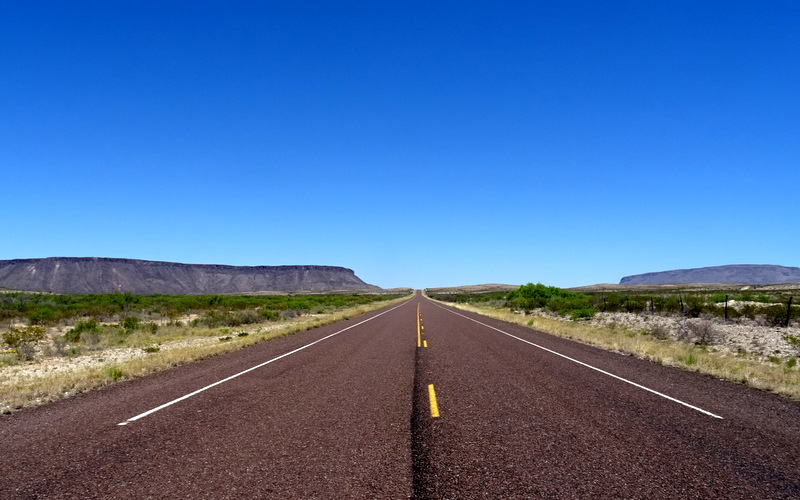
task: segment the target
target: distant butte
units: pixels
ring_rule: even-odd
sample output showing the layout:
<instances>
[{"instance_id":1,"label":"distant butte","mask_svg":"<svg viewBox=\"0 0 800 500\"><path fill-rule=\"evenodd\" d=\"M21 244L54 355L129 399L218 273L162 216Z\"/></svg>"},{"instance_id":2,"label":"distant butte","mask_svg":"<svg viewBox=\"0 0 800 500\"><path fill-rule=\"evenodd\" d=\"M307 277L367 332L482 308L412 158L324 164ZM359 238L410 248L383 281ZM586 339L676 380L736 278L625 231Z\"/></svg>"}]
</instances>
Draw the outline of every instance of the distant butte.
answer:
<instances>
[{"instance_id":1,"label":"distant butte","mask_svg":"<svg viewBox=\"0 0 800 500\"><path fill-rule=\"evenodd\" d=\"M57 293L101 293L128 292L138 294L183 294L188 295L275 292L381 291L379 287L366 283L356 276L353 270L342 267L309 265L267 266L239 266L188 264L130 259L53 257L37 259L0 260L0 287L15 290Z\"/></svg>"},{"instance_id":2,"label":"distant butte","mask_svg":"<svg viewBox=\"0 0 800 500\"><path fill-rule=\"evenodd\" d=\"M768 285L800 282L800 268L771 265L727 265L721 266L654 272L623 277L620 282L621 285L646 285L669 284L705 283L733 283L749 285Z\"/></svg>"}]
</instances>

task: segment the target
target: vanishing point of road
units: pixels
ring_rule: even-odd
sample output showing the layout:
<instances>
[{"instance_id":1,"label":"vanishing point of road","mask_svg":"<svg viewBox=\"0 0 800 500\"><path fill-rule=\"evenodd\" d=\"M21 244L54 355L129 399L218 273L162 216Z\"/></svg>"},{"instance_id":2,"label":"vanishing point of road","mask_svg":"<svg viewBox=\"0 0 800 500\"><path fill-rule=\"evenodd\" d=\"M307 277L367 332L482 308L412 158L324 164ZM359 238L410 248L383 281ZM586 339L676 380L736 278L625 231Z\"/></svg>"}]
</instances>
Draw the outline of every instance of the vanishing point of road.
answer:
<instances>
[{"instance_id":1,"label":"vanishing point of road","mask_svg":"<svg viewBox=\"0 0 800 500\"><path fill-rule=\"evenodd\" d=\"M561 339L537 331L449 308L418 295L409 301L368 314L43 406L0 417L0 495L4 498L333 498L490 498L800 498L800 404L775 395Z\"/></svg>"}]
</instances>

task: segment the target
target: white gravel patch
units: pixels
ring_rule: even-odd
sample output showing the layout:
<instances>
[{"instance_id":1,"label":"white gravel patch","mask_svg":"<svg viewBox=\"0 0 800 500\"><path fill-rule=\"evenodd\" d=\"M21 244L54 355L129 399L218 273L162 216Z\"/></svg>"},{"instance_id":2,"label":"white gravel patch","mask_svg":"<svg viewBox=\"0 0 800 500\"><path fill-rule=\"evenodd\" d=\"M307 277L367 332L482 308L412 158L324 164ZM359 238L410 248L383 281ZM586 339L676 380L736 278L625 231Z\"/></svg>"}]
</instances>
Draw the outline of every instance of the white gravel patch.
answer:
<instances>
[{"instance_id":1,"label":"white gravel patch","mask_svg":"<svg viewBox=\"0 0 800 500\"><path fill-rule=\"evenodd\" d=\"M34 361L4 366L0 365L0 386L17 384L20 380L28 381L52 376L57 374L75 372L95 368L111 367L116 364L135 359L143 358L149 355L142 347L125 347L86 348L77 356L50 356L44 355L44 344L51 343L53 338L64 334L66 327L48 332L51 339L40 344L37 348L37 354ZM161 341L154 345L162 351L190 347L218 344L220 337L230 336L235 338L238 332L245 331L252 335L266 332L284 327L293 321L267 325L261 324L254 330L246 328L230 329L229 334L219 330L218 335L193 337L189 336L178 340L166 341ZM311 314L302 317L302 322L308 322L324 315L315 315ZM185 322L193 318L182 318Z\"/></svg>"},{"instance_id":2,"label":"white gravel patch","mask_svg":"<svg viewBox=\"0 0 800 500\"><path fill-rule=\"evenodd\" d=\"M800 346L796 346L785 340L786 335L800 338L800 327L794 322L787 328L766 326L757 321L746 319L739 319L727 322L722 318L699 318L689 319L681 316L640 313L608 312L599 312L588 323L602 326L624 328L632 331L647 332L659 331L664 332L672 339L685 339L685 332L693 325L697 328L703 325L710 327L711 339L708 346L718 350L739 353L745 352L765 357L774 356L784 360L800 355Z\"/></svg>"},{"instance_id":3,"label":"white gravel patch","mask_svg":"<svg viewBox=\"0 0 800 500\"><path fill-rule=\"evenodd\" d=\"M80 355L69 357L37 357L36 361L21 363L17 365L2 367L0 385L13 383L23 378L27 380L45 377L60 373L75 372L86 369L105 367L131 360L147 357L148 353L142 348L123 347L125 348L106 348L94 351L85 351ZM165 350L195 345L203 345L219 342L216 337L199 337L195 338L168 342L157 345L160 349Z\"/></svg>"}]
</instances>

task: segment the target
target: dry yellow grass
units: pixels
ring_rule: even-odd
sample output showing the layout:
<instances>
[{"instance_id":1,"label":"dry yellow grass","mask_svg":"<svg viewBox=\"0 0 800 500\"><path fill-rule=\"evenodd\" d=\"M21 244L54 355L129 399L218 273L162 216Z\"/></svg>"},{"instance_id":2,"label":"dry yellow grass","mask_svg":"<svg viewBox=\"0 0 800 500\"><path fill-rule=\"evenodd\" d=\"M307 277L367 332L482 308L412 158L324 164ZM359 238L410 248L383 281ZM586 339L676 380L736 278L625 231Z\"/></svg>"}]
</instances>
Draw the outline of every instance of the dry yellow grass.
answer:
<instances>
[{"instance_id":1,"label":"dry yellow grass","mask_svg":"<svg viewBox=\"0 0 800 500\"><path fill-rule=\"evenodd\" d=\"M561 320L538 316L529 316L513 313L506 308L486 307L448 303L448 305L508 322L526 326L548 333L605 349L633 355L662 364L702 373L800 400L800 369L796 366L770 362L754 356L718 352L690 344L674 341L660 340L631 331L588 325L579 321Z\"/></svg>"},{"instance_id":2,"label":"dry yellow grass","mask_svg":"<svg viewBox=\"0 0 800 500\"><path fill-rule=\"evenodd\" d=\"M249 325L245 328L237 328L237 332L247 331L249 335L240 337L233 333L229 341L221 342L219 330L207 329L175 328L162 338L167 340L190 339L183 345L169 347L169 342L165 342L159 351L150 353L145 356L120 362L110 362L97 366L79 366L67 371L44 372L0 380L0 413L38 405L111 384L117 381L141 377L176 366L238 349L264 341L357 316L373 310L402 302L411 297L404 298L358 306L311 318L301 317L277 324L271 323Z\"/></svg>"}]
</instances>

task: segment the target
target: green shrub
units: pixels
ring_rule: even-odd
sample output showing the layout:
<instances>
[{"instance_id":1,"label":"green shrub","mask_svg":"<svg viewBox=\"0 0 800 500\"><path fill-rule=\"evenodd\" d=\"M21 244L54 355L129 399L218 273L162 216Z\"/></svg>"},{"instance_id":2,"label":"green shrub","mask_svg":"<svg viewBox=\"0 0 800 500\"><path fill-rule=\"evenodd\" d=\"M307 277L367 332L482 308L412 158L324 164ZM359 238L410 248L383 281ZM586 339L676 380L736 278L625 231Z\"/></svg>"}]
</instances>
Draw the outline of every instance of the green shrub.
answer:
<instances>
[{"instance_id":1,"label":"green shrub","mask_svg":"<svg viewBox=\"0 0 800 500\"><path fill-rule=\"evenodd\" d=\"M620 294L611 294L609 295L602 295L598 298L598 302L600 310L604 312L614 312L619 310L619 301Z\"/></svg>"},{"instance_id":2,"label":"green shrub","mask_svg":"<svg viewBox=\"0 0 800 500\"><path fill-rule=\"evenodd\" d=\"M262 321L262 316L257 311L253 310L243 310L245 311L240 311L234 314L234 320L239 324L231 325L232 326L237 326L245 324L250 324L257 323Z\"/></svg>"},{"instance_id":3,"label":"green shrub","mask_svg":"<svg viewBox=\"0 0 800 500\"><path fill-rule=\"evenodd\" d=\"M33 313L28 316L29 323L36 325L46 325L55 323L58 319L58 316L54 310L48 307L43 307L36 309Z\"/></svg>"},{"instance_id":4,"label":"green shrub","mask_svg":"<svg viewBox=\"0 0 800 500\"><path fill-rule=\"evenodd\" d=\"M516 309L521 309L527 312L537 308L544 308L563 316L569 316L573 319L586 318L592 317L596 313L591 296L579 294L551 286L546 286L540 283L535 284L529 283L507 294L507 306Z\"/></svg>"},{"instance_id":5,"label":"green shrub","mask_svg":"<svg viewBox=\"0 0 800 500\"><path fill-rule=\"evenodd\" d=\"M695 318L699 317L707 308L705 301L703 297L699 295L690 295L685 298L684 303L684 312L688 317Z\"/></svg>"},{"instance_id":6,"label":"green shrub","mask_svg":"<svg viewBox=\"0 0 800 500\"><path fill-rule=\"evenodd\" d=\"M81 336L85 333L90 333L96 335L100 335L100 329L96 320L92 318L84 321L80 321L71 329L66 332L65 337L66 342L75 343L81 341Z\"/></svg>"},{"instance_id":7,"label":"green shrub","mask_svg":"<svg viewBox=\"0 0 800 500\"><path fill-rule=\"evenodd\" d=\"M234 327L249 324L257 323L263 320L264 315L254 310L241 310L243 311L230 312L208 311L203 317L199 319L199 323L203 324L210 328L221 327L219 326Z\"/></svg>"},{"instance_id":8,"label":"green shrub","mask_svg":"<svg viewBox=\"0 0 800 500\"><path fill-rule=\"evenodd\" d=\"M754 320L758 312L758 307L753 304L748 303L743 305L740 310L741 316L745 317L749 319Z\"/></svg>"},{"instance_id":9,"label":"green shrub","mask_svg":"<svg viewBox=\"0 0 800 500\"><path fill-rule=\"evenodd\" d=\"M590 318L595 314L596 310L592 306L592 302L588 296L575 294L567 297L559 297L551 299L546 305L546 309L550 310L562 316L575 316L575 318Z\"/></svg>"},{"instance_id":10,"label":"green shrub","mask_svg":"<svg viewBox=\"0 0 800 500\"><path fill-rule=\"evenodd\" d=\"M726 301L727 295L723 293L715 293L710 297L710 301L713 302L718 303L722 303Z\"/></svg>"},{"instance_id":11,"label":"green shrub","mask_svg":"<svg viewBox=\"0 0 800 500\"><path fill-rule=\"evenodd\" d=\"M787 307L782 305L773 305L765 308L764 312L766 321L768 325L778 327L787 326L786 322L787 318Z\"/></svg>"},{"instance_id":12,"label":"green shrub","mask_svg":"<svg viewBox=\"0 0 800 500\"><path fill-rule=\"evenodd\" d=\"M508 293L507 299L510 306L529 311L536 308L542 308L553 298L561 296L564 291L555 287L549 287L539 283L535 284L530 283Z\"/></svg>"},{"instance_id":13,"label":"green shrub","mask_svg":"<svg viewBox=\"0 0 800 500\"><path fill-rule=\"evenodd\" d=\"M728 307L728 310L727 315L729 320L737 319L743 316L742 312L740 312L737 308L733 307ZM722 314L723 316L724 314L724 310Z\"/></svg>"},{"instance_id":14,"label":"green shrub","mask_svg":"<svg viewBox=\"0 0 800 500\"><path fill-rule=\"evenodd\" d=\"M675 295L670 295L668 296L657 296L652 299L653 303L653 309L658 312L679 312L681 309L681 305L680 298Z\"/></svg>"},{"instance_id":15,"label":"green shrub","mask_svg":"<svg viewBox=\"0 0 800 500\"><path fill-rule=\"evenodd\" d=\"M25 344L38 342L44 338L44 329L40 327L31 326L17 329L13 328L8 332L3 333L2 336L4 343L12 349L16 349Z\"/></svg>"},{"instance_id":16,"label":"green shrub","mask_svg":"<svg viewBox=\"0 0 800 500\"><path fill-rule=\"evenodd\" d=\"M280 314L278 311L270 310L263 310L259 312L262 317L262 318L270 321L274 321L280 319Z\"/></svg>"},{"instance_id":17,"label":"green shrub","mask_svg":"<svg viewBox=\"0 0 800 500\"><path fill-rule=\"evenodd\" d=\"M124 317L120 324L123 329L129 332L135 330L140 327L140 322L139 318L133 317Z\"/></svg>"},{"instance_id":18,"label":"green shrub","mask_svg":"<svg viewBox=\"0 0 800 500\"><path fill-rule=\"evenodd\" d=\"M584 309L577 309L570 312L570 320L586 319L591 318L596 314L596 310L593 308L588 308Z\"/></svg>"},{"instance_id":19,"label":"green shrub","mask_svg":"<svg viewBox=\"0 0 800 500\"><path fill-rule=\"evenodd\" d=\"M44 338L44 329L36 326L30 326L17 329L12 328L9 332L4 332L2 336L4 343L11 349L15 350L18 357L24 361L29 361L33 359L35 354L35 344Z\"/></svg>"}]
</instances>

